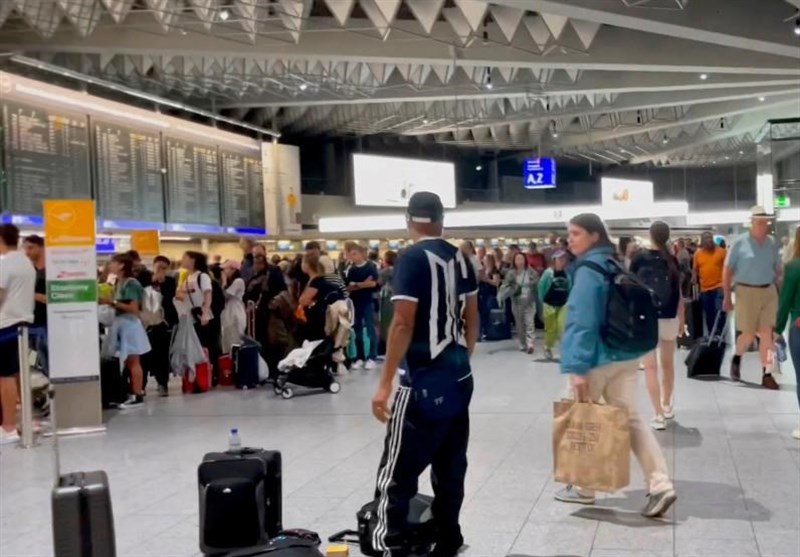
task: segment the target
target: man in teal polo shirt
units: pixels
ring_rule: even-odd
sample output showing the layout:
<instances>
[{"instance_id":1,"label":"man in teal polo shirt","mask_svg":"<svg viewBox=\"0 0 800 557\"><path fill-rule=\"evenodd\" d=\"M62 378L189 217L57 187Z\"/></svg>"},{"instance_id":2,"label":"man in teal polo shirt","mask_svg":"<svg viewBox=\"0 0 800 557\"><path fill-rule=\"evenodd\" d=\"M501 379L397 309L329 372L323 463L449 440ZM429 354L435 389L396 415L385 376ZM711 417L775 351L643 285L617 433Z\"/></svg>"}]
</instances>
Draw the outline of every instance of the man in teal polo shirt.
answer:
<instances>
[{"instance_id":1,"label":"man in teal polo shirt","mask_svg":"<svg viewBox=\"0 0 800 557\"><path fill-rule=\"evenodd\" d=\"M739 237L730 248L723 273L724 309L729 313L733 308L733 291L736 295L735 320L739 334L730 372L732 380L739 381L741 376L741 358L757 335L760 340L759 350L762 366L762 386L774 390L780 389L773 376L767 372L769 350L773 348L773 332L777 311L778 291L781 269L778 245L775 239L769 235L770 220L774 217L757 205L751 211L751 231Z\"/></svg>"}]
</instances>

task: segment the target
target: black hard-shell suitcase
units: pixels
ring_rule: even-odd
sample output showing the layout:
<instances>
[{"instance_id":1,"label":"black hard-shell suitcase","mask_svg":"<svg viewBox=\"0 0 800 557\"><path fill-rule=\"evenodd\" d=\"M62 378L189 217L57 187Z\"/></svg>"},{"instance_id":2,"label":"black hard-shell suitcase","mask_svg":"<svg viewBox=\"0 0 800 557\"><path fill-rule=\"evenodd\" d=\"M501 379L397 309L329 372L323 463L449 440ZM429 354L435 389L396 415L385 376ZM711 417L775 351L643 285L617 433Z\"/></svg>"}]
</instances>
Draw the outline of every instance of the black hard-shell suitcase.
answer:
<instances>
[{"instance_id":1,"label":"black hard-shell suitcase","mask_svg":"<svg viewBox=\"0 0 800 557\"><path fill-rule=\"evenodd\" d=\"M692 348L685 361L687 368L687 376L691 378L698 377L714 378L721 376L721 370L727 346L726 337L728 321L719 332L719 321L724 314L721 312L716 316L714 325L708 337L701 338Z\"/></svg>"},{"instance_id":2,"label":"black hard-shell suitcase","mask_svg":"<svg viewBox=\"0 0 800 557\"><path fill-rule=\"evenodd\" d=\"M58 453L58 431L54 431L53 439L55 455L57 480L51 496L54 557L116 557L115 530L108 477L104 471L80 472L61 474ZM51 410L55 424L55 405L53 399L54 394L51 389Z\"/></svg>"},{"instance_id":3,"label":"black hard-shell suitcase","mask_svg":"<svg viewBox=\"0 0 800 557\"><path fill-rule=\"evenodd\" d=\"M249 448L244 448L239 452L206 453L198 469L200 524L200 550L208 554L220 553L265 544L282 529L282 469L280 452Z\"/></svg>"},{"instance_id":4,"label":"black hard-shell suitcase","mask_svg":"<svg viewBox=\"0 0 800 557\"><path fill-rule=\"evenodd\" d=\"M252 389L257 387L259 383L260 345L254 340L245 336L242 340L242 345L232 347L232 356L236 389Z\"/></svg>"},{"instance_id":5,"label":"black hard-shell suitcase","mask_svg":"<svg viewBox=\"0 0 800 557\"><path fill-rule=\"evenodd\" d=\"M127 386L121 366L118 358L103 358L100 363L100 375L101 397L102 407L105 409L113 408L125 401L127 397Z\"/></svg>"},{"instance_id":6,"label":"black hard-shell suitcase","mask_svg":"<svg viewBox=\"0 0 800 557\"><path fill-rule=\"evenodd\" d=\"M486 329L486 339L491 341L511 339L511 329L510 322L507 318L505 308L501 308L499 309L491 309L489 313L489 323Z\"/></svg>"}]
</instances>

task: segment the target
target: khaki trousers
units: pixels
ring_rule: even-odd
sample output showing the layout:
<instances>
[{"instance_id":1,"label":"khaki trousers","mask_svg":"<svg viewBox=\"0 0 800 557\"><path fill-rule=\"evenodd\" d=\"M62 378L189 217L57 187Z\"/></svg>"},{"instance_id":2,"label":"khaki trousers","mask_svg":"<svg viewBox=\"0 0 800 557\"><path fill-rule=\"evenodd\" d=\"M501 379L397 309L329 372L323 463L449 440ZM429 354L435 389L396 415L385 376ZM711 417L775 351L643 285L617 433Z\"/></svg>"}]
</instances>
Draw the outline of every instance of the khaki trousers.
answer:
<instances>
[{"instance_id":1,"label":"khaki trousers","mask_svg":"<svg viewBox=\"0 0 800 557\"><path fill-rule=\"evenodd\" d=\"M639 380L638 360L614 363L592 370L589 375L589 390L591 398L596 402L604 401L608 404L626 408L629 413L632 451L643 471L650 494L660 493L673 488L664 455L652 429L641 418L638 412L636 400ZM580 489L581 493L591 494L585 490Z\"/></svg>"}]
</instances>

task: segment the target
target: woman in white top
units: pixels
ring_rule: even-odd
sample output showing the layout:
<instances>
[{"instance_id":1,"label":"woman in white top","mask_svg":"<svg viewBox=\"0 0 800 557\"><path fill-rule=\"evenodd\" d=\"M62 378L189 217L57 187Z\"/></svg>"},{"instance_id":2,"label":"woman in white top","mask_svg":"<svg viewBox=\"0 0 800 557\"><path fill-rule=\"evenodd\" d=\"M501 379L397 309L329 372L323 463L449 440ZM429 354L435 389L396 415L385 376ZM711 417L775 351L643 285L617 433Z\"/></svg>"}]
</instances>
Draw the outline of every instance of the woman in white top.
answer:
<instances>
[{"instance_id":1,"label":"woman in white top","mask_svg":"<svg viewBox=\"0 0 800 557\"><path fill-rule=\"evenodd\" d=\"M212 321L220 316L214 316L211 308L212 304L212 279L208 271L207 259L206 255L199 252L187 251L183 256L181 263L182 268L186 270L189 275L178 290L176 296L179 300L187 302L194 320L195 329L201 344L208 352L210 362L215 366L219 356L219 327Z\"/></svg>"},{"instance_id":2,"label":"woman in white top","mask_svg":"<svg viewBox=\"0 0 800 557\"><path fill-rule=\"evenodd\" d=\"M245 283L240 274L240 265L239 261L228 260L222 266L222 285L225 291L225 307L220 318L222 327L222 353L230 353L232 346L240 344L242 336L246 330L247 315L243 299L245 291Z\"/></svg>"}]
</instances>

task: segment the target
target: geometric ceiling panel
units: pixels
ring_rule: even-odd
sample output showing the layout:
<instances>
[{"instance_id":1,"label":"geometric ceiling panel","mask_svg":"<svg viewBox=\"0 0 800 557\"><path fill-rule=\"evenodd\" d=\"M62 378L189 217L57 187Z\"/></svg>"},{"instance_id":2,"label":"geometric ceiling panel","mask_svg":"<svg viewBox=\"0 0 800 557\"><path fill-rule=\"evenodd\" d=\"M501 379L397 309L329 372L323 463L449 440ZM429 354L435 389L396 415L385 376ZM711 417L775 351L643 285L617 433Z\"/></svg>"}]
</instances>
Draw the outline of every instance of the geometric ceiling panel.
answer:
<instances>
[{"instance_id":1,"label":"geometric ceiling panel","mask_svg":"<svg viewBox=\"0 0 800 557\"><path fill-rule=\"evenodd\" d=\"M633 164L699 164L754 151L746 148L770 119L800 116L800 41L792 31L799 0L761 0L755 3L720 0L433 0L0 0L0 50L228 115L294 135L381 134L402 141L434 142L480 149L530 150L603 163L628 161Z\"/></svg>"}]
</instances>

